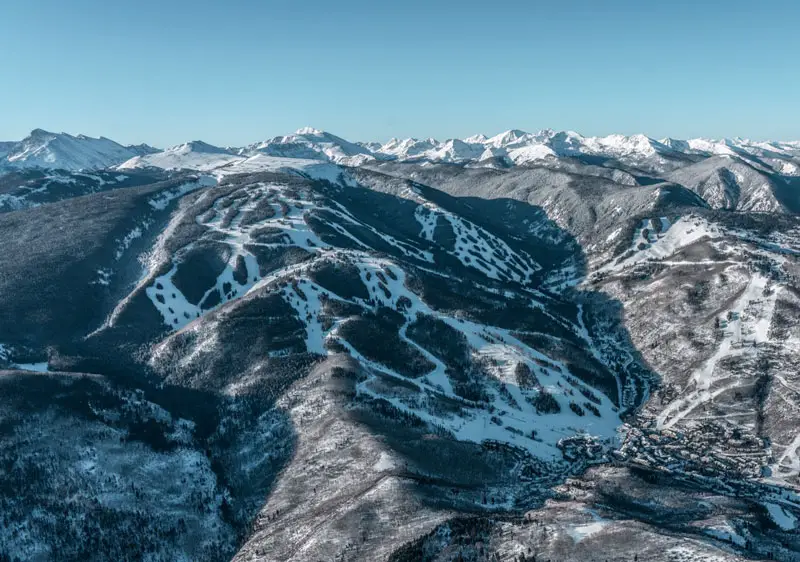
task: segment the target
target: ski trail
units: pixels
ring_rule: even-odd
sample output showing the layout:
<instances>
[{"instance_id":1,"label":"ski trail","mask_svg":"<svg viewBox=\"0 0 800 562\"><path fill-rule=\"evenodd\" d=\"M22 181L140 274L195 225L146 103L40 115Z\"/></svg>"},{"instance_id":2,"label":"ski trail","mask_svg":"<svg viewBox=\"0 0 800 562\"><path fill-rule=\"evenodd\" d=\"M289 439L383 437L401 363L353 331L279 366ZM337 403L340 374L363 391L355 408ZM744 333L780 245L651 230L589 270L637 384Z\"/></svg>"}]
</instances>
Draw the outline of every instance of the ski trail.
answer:
<instances>
[{"instance_id":1,"label":"ski trail","mask_svg":"<svg viewBox=\"0 0 800 562\"><path fill-rule=\"evenodd\" d=\"M800 433L798 433L794 440L787 446L783 453L771 467L773 474L780 474L780 478L788 478L800 475L800 456L798 456L798 450L800 447ZM789 473L784 470L788 467L783 463L788 460Z\"/></svg>"},{"instance_id":2,"label":"ski trail","mask_svg":"<svg viewBox=\"0 0 800 562\"><path fill-rule=\"evenodd\" d=\"M732 308L738 315L730 320L729 328L723 332L723 338L714 354L698 369L693 372L685 389L694 388L690 393L671 402L656 418L656 426L660 429L671 428L684 419L697 407L711 400L723 392L744 384L740 381L711 392L712 385L721 382L726 378L714 376L717 366L723 359L757 351L757 345L769 341L768 334L780 288L776 286L768 297L763 296L769 280L764 276L756 272L751 278L743 294L737 299ZM755 318L744 319L741 315L744 309L752 311ZM745 341L752 343L753 347L745 347ZM746 332L752 339L744 340Z\"/></svg>"}]
</instances>

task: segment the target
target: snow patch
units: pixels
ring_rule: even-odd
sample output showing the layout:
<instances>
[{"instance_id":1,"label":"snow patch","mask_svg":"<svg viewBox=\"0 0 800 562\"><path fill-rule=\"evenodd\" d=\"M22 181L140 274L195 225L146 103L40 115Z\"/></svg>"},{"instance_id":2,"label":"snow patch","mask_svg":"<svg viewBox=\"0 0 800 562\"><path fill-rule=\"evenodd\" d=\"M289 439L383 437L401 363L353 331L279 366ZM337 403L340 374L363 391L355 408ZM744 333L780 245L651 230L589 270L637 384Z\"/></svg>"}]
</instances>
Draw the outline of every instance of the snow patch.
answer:
<instances>
[{"instance_id":1,"label":"snow patch","mask_svg":"<svg viewBox=\"0 0 800 562\"><path fill-rule=\"evenodd\" d=\"M216 185L218 181L212 176L200 176L196 181L185 183L177 187L166 190L162 192L156 197L152 198L148 202L151 207L156 210L162 210L166 209L170 202L187 194L195 190Z\"/></svg>"}]
</instances>

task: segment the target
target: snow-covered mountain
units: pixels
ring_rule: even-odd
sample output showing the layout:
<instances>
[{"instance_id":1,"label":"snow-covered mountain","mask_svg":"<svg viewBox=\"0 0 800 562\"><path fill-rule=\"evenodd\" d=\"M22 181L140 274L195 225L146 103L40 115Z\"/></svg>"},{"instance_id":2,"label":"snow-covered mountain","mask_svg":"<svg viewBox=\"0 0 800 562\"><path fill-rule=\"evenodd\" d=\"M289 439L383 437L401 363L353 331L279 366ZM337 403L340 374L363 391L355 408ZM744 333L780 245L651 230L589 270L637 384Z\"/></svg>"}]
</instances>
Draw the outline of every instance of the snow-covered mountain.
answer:
<instances>
[{"instance_id":1,"label":"snow-covered mountain","mask_svg":"<svg viewBox=\"0 0 800 562\"><path fill-rule=\"evenodd\" d=\"M203 171L217 168L224 165L243 160L244 158L227 149L214 146L202 141L192 141L168 148L163 151L136 156L122 163L118 166L120 170L151 167L169 170L190 169Z\"/></svg>"},{"instance_id":2,"label":"snow-covered mountain","mask_svg":"<svg viewBox=\"0 0 800 562\"><path fill-rule=\"evenodd\" d=\"M410 160L423 158L426 152L437 148L441 144L437 140L432 138L422 139L411 138L403 139L392 138L375 152L382 154L388 157L400 160Z\"/></svg>"},{"instance_id":3,"label":"snow-covered mountain","mask_svg":"<svg viewBox=\"0 0 800 562\"><path fill-rule=\"evenodd\" d=\"M434 161L456 163L468 162L480 157L483 153L485 149L482 145L470 143L457 139L450 139L424 153L424 158Z\"/></svg>"},{"instance_id":4,"label":"snow-covered mountain","mask_svg":"<svg viewBox=\"0 0 800 562\"><path fill-rule=\"evenodd\" d=\"M0 168L23 169L37 168L44 169L85 170L107 168L121 163L136 155L140 147L125 147L105 137L93 138L83 135L72 136L66 133L53 133L40 129L35 129L23 140L5 147L6 153L0 161ZM4 151L0 147L0 154Z\"/></svg>"},{"instance_id":5,"label":"snow-covered mountain","mask_svg":"<svg viewBox=\"0 0 800 562\"><path fill-rule=\"evenodd\" d=\"M49 170L85 152L85 137L50 139L51 161L28 152L30 166L0 176L0 483L0 560L141 560L228 562L332 560L410 562L530 560L690 562L797 561L800 550L800 179L788 172L798 164L798 143L654 139L645 135L589 137L570 131L507 131L494 136L355 143L314 128L248 146L228 149L196 140L158 151L147 146L123 147L131 157L105 170Z\"/></svg>"},{"instance_id":6,"label":"snow-covered mountain","mask_svg":"<svg viewBox=\"0 0 800 562\"><path fill-rule=\"evenodd\" d=\"M137 155L142 156L155 153L161 152L161 150L145 143L135 145L129 145L125 146L125 148Z\"/></svg>"},{"instance_id":7,"label":"snow-covered mountain","mask_svg":"<svg viewBox=\"0 0 800 562\"><path fill-rule=\"evenodd\" d=\"M534 135L518 129L511 129L484 140L482 144L487 147L502 148L509 150L518 147L534 144L540 144L548 137L541 135ZM468 138L479 138L483 135L481 135Z\"/></svg>"},{"instance_id":8,"label":"snow-covered mountain","mask_svg":"<svg viewBox=\"0 0 800 562\"><path fill-rule=\"evenodd\" d=\"M240 154L249 155L260 153L270 156L296 158L326 160L337 164L350 165L359 165L365 161L374 159L375 155L372 151L364 146L351 142L330 133L310 127L305 127L298 130L293 134L275 137L269 140L250 145L240 150Z\"/></svg>"},{"instance_id":9,"label":"snow-covered mountain","mask_svg":"<svg viewBox=\"0 0 800 562\"><path fill-rule=\"evenodd\" d=\"M595 154L615 156L626 156L631 155L652 156L658 153L666 153L671 152L671 149L655 140L641 134L629 136L615 134L604 137L592 137L584 138L583 144L587 152Z\"/></svg>"},{"instance_id":10,"label":"snow-covered mountain","mask_svg":"<svg viewBox=\"0 0 800 562\"><path fill-rule=\"evenodd\" d=\"M736 156L718 155L676 170L667 176L668 180L684 186L694 191L712 206L716 208L766 212L778 212L782 207L776 196L776 179L763 169L753 165L745 159Z\"/></svg>"}]
</instances>

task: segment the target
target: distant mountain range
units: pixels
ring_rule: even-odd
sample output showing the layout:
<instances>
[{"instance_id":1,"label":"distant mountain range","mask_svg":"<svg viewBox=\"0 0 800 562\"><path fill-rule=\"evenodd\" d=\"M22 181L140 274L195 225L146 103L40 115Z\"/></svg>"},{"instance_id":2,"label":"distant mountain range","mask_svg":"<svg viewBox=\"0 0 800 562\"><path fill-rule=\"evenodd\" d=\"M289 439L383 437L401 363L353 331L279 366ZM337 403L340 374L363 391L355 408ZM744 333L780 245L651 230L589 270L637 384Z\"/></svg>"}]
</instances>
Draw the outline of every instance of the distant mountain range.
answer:
<instances>
[{"instance_id":1,"label":"distant mountain range","mask_svg":"<svg viewBox=\"0 0 800 562\"><path fill-rule=\"evenodd\" d=\"M603 137L587 137L575 132L546 129L535 133L512 129L491 137L476 135L463 139L392 139L387 142L351 142L333 134L305 126L291 135L280 136L242 147L217 147L201 141L194 141L159 150L148 145L124 146L109 139L49 132L37 129L20 142L0 142L0 169L60 169L73 171L103 169L117 166L127 169L151 166L164 169L209 168L238 161L259 154L270 156L321 160L347 166L357 166L373 161L450 163L484 167L509 167L572 158L598 163L613 160L651 172L668 172L710 157L719 156L741 158L750 164L775 173L791 176L800 175L800 141L782 142L756 142L739 138L718 140L702 139L677 140L670 138L658 140L639 134L629 136L614 134Z\"/></svg>"}]
</instances>

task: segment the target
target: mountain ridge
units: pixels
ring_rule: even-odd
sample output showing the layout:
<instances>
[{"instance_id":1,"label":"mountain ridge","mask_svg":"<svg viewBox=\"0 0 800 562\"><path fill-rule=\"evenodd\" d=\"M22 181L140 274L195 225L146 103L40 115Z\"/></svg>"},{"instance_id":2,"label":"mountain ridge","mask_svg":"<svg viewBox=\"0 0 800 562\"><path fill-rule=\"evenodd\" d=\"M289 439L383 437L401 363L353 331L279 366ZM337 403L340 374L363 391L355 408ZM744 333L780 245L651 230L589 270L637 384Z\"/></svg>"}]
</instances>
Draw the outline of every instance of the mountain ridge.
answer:
<instances>
[{"instance_id":1,"label":"mountain ridge","mask_svg":"<svg viewBox=\"0 0 800 562\"><path fill-rule=\"evenodd\" d=\"M786 175L799 175L800 141L777 141L755 142L740 138L716 140L701 138L682 140L667 138L659 140L642 134L587 137L571 131L557 131L546 129L533 133L514 128L491 137L476 135L462 139L392 139L385 143L369 142L352 142L330 133L311 127L304 127L292 134L280 136L238 148L223 148L199 141L194 141L221 153L227 151L244 157L260 153L270 156L319 159L338 164L356 166L370 160L420 161L476 164L496 158L504 158L513 165L545 161L549 158L596 157L624 160L626 164L646 166L663 172L669 170L671 159L686 157L736 156L764 161ZM123 146L104 137L94 139L82 135L56 134L36 128L25 140L17 142L4 142L0 148L0 168L87 169L101 169L124 164L135 157L144 157L161 152L174 152L186 143L160 151L147 145ZM199 146L195 152L208 152Z\"/></svg>"}]
</instances>

